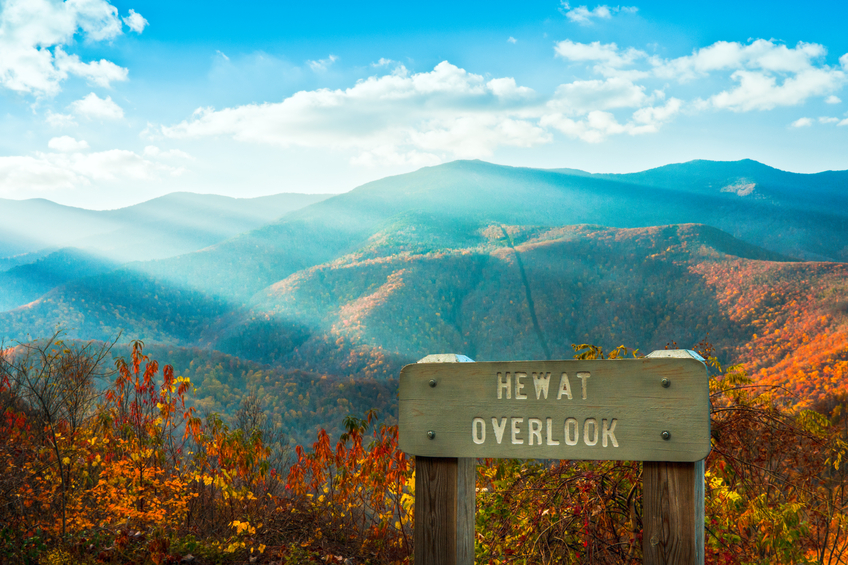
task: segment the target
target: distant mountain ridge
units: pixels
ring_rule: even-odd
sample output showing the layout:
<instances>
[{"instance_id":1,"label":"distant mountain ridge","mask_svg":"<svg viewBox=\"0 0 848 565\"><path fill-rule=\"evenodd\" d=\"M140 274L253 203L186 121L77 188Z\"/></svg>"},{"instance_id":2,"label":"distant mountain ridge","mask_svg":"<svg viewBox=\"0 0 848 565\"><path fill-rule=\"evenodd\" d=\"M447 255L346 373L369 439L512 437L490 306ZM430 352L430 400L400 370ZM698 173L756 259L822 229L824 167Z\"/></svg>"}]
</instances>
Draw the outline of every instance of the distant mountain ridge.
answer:
<instances>
[{"instance_id":1,"label":"distant mountain ridge","mask_svg":"<svg viewBox=\"0 0 848 565\"><path fill-rule=\"evenodd\" d=\"M629 175L613 176L578 174L494 165L478 161L458 161L376 181L296 211L277 221L196 253L150 263L138 267L153 276L218 296L245 300L263 288L302 269L359 250L384 225L405 214L424 214L436 219L450 231L470 232L472 227L492 223L553 226L587 224L626 228L685 223L712 225L740 239L783 255L808 260L848 261L848 172L822 173L828 180L826 194L831 205L809 209L804 184L794 192L769 180L773 177L789 180L808 176L784 173L752 161L726 163L692 162ZM735 179L747 178L757 187L748 198L722 189ZM678 181L688 170L689 182Z\"/></svg>"},{"instance_id":2,"label":"distant mountain ridge","mask_svg":"<svg viewBox=\"0 0 848 565\"><path fill-rule=\"evenodd\" d=\"M285 194L245 199L189 193L172 193L143 203L115 210L96 211L64 206L43 199L15 200L0 199L0 212L4 216L0 228L0 259L36 252L46 248L76 247L114 261L124 262L168 257L194 251L270 222L298 208L320 201L330 195Z\"/></svg>"},{"instance_id":3,"label":"distant mountain ridge","mask_svg":"<svg viewBox=\"0 0 848 565\"><path fill-rule=\"evenodd\" d=\"M372 247L381 232L391 233L396 245L382 248L409 252L474 246L475 230L490 224L553 226L590 224L626 228L687 223L711 225L749 243L785 256L803 259L848 261L848 170L807 175L782 172L751 160L732 162L693 161L625 175L592 174L573 170L551 171L495 165L479 161L458 161L368 183L344 194L319 200L289 212L275 221L226 239L227 235L248 223L276 215L282 207L292 207L293 194L241 201L222 197L179 193L110 213L123 227L108 235L79 234L68 238L85 244L100 239L111 242L113 254L124 242L132 241L135 255L175 255L167 258L133 264L131 269L162 284L202 293L234 305L245 304L255 293L299 271ZM81 221L90 211L73 209L79 229L103 229L103 223ZM405 225L420 228L401 246L400 240L416 230L388 228ZM52 210L56 205L25 200L20 206L43 206ZM199 250L178 256L180 246ZM14 221L3 226L6 231L15 227ZM126 261L133 253L117 253ZM424 238L421 230L431 226Z\"/></svg>"},{"instance_id":4,"label":"distant mountain ridge","mask_svg":"<svg viewBox=\"0 0 848 565\"><path fill-rule=\"evenodd\" d=\"M779 204L825 214L847 215L844 205L848 199L848 171L829 171L807 174L782 171L749 159L728 162L697 160L679 164L672 164L636 173L618 174L593 174L594 178L621 179L633 184L668 187L676 185L688 187L693 193L710 194L716 191L763 199L770 199ZM748 186L750 191L743 194L731 188L735 186Z\"/></svg>"}]
</instances>

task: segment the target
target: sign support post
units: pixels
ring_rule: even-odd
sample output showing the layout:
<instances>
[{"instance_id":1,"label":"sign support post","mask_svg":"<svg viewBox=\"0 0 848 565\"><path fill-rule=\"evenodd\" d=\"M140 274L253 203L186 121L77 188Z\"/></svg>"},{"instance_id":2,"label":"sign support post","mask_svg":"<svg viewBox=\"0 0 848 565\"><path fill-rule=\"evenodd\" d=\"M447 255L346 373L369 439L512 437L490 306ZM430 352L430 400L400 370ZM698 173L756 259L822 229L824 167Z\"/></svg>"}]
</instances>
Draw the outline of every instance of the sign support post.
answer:
<instances>
[{"instance_id":1,"label":"sign support post","mask_svg":"<svg viewBox=\"0 0 848 565\"><path fill-rule=\"evenodd\" d=\"M437 457L415 456L415 497L414 508L416 524L413 536L414 546L414 563L438 565L473 565L474 559L476 496L476 458L466 457ZM453 354L442 354L426 356L418 363L439 363L474 362L467 357Z\"/></svg>"},{"instance_id":2,"label":"sign support post","mask_svg":"<svg viewBox=\"0 0 848 565\"><path fill-rule=\"evenodd\" d=\"M647 461L643 463L643 564L648 565L704 565L704 460L696 462L653 462Z\"/></svg>"},{"instance_id":3,"label":"sign support post","mask_svg":"<svg viewBox=\"0 0 848 565\"><path fill-rule=\"evenodd\" d=\"M645 565L703 565L705 558L705 468L703 459L696 462L665 462L643 461L643 561ZM700 356L690 350L660 350L649 353L648 358L691 358L702 360Z\"/></svg>"}]
</instances>

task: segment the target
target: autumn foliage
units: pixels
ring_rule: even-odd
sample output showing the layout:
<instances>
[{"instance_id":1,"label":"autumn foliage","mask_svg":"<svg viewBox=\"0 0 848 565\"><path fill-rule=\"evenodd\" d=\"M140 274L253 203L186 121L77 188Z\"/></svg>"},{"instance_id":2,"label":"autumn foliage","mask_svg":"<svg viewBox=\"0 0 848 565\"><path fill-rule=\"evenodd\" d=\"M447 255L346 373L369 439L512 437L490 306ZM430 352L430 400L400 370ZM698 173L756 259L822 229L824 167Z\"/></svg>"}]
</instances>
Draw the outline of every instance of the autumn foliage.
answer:
<instances>
[{"instance_id":1,"label":"autumn foliage","mask_svg":"<svg viewBox=\"0 0 848 565\"><path fill-rule=\"evenodd\" d=\"M145 357L141 342L134 342L129 364L120 358L112 375L102 371L109 346L67 345L56 337L4 352L0 374L0 392L4 417L0 434L0 464L11 471L1 478L4 504L0 510L3 559L10 563L38 562L38 557L75 554L74 559L121 563L173 561L175 542L190 550L193 532L205 531L207 552L236 553L248 547L254 527L249 524L248 515L257 505L258 494L269 495L275 474L266 464L269 453L257 431L231 430L216 417L201 420L185 402L191 382L176 376L168 365L160 373L158 363ZM105 391L98 390L97 377L113 377Z\"/></svg>"},{"instance_id":2,"label":"autumn foliage","mask_svg":"<svg viewBox=\"0 0 848 565\"><path fill-rule=\"evenodd\" d=\"M245 401L231 420L212 414L199 415L190 405L191 382L146 356L141 342L132 343L129 360L118 359L113 371L107 361L111 344L67 344L54 337L4 350L0 356L0 492L0 563L314 563L411 564L414 490L414 461L397 449L397 427L379 424L373 412L344 420L344 432L335 440L322 430L311 448L287 453L254 399ZM706 463L706 559L709 564L836 564L848 562L848 471L846 460L848 429L844 398L831 396L807 411L788 404L786 390L753 382L741 367L722 370L709 343L698 344L711 369L713 449ZM480 563L550 564L641 563L642 534L641 463L627 462L480 460L478 465L476 562ZM612 358L633 354L623 346L607 353L601 347L575 346L577 358Z\"/></svg>"},{"instance_id":3,"label":"autumn foliage","mask_svg":"<svg viewBox=\"0 0 848 565\"><path fill-rule=\"evenodd\" d=\"M706 462L706 563L717 565L744 564L836 564L848 562L848 477L846 471L845 415L836 407L828 413L790 409L783 389L755 384L739 366L722 371L709 344L702 342L699 348L711 367L712 450ZM641 564L642 529L641 464L636 462L554 462L488 461L478 468L477 563ZM600 347L576 346L581 358L613 357L628 353L621 347L607 354Z\"/></svg>"}]
</instances>

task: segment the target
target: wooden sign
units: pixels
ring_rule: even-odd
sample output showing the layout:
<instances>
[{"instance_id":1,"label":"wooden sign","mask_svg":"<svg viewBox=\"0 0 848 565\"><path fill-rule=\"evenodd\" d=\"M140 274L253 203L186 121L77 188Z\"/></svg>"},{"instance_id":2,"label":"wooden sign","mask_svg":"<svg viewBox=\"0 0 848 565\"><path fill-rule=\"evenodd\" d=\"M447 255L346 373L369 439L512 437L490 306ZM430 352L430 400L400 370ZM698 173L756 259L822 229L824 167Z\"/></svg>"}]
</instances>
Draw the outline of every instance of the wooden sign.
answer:
<instances>
[{"instance_id":1,"label":"wooden sign","mask_svg":"<svg viewBox=\"0 0 848 565\"><path fill-rule=\"evenodd\" d=\"M704 364L692 358L644 358L628 360L595 360L488 362L478 363L421 363L404 367L399 381L399 445L402 450L415 456L440 457L519 458L591 460L619 460L693 462L704 459L710 451L710 432L708 375Z\"/></svg>"}]
</instances>

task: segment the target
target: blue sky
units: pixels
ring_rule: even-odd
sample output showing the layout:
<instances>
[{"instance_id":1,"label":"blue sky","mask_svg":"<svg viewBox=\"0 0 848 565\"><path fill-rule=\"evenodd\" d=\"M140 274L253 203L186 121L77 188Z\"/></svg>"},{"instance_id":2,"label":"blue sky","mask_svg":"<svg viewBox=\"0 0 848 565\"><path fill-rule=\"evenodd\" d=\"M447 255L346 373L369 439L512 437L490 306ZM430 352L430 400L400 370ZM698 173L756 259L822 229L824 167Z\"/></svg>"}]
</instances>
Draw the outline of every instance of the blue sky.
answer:
<instances>
[{"instance_id":1,"label":"blue sky","mask_svg":"<svg viewBox=\"0 0 848 565\"><path fill-rule=\"evenodd\" d=\"M694 159L732 160L750 158L796 173L848 168L848 34L843 32L848 13L846 3L636 2L626 5L552 1L395 3L193 2L78 0L0 0L0 198L45 198L65 204L98 209L120 207L179 190L250 197L283 192L343 192L371 180L461 158L546 168L570 167L596 172L627 172Z\"/></svg>"}]
</instances>

